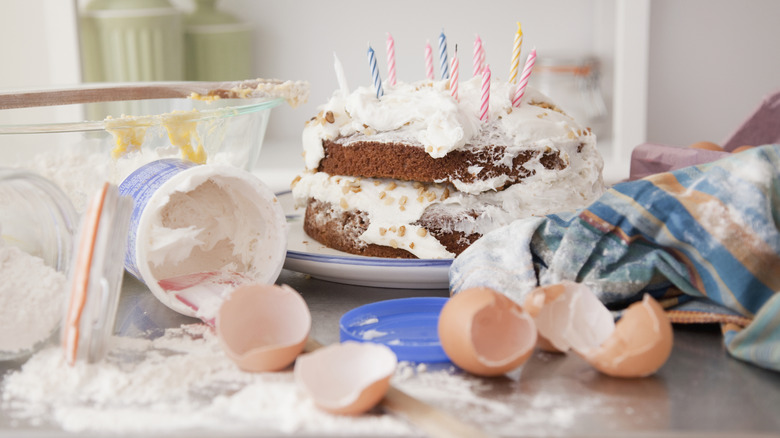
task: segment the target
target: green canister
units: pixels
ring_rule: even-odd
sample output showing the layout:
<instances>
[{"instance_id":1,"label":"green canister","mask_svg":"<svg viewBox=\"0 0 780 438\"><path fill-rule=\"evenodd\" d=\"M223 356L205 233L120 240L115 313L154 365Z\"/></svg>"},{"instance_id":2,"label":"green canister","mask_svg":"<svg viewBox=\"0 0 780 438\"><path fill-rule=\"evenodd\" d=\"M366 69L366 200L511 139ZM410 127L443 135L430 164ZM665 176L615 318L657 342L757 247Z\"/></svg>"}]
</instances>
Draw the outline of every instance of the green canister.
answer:
<instances>
[{"instance_id":1,"label":"green canister","mask_svg":"<svg viewBox=\"0 0 780 438\"><path fill-rule=\"evenodd\" d=\"M220 81L239 80L253 77L252 72L252 28L247 24L241 22L230 14L216 9L216 0L195 0L196 9L185 17L186 73L186 80Z\"/></svg>"}]
</instances>

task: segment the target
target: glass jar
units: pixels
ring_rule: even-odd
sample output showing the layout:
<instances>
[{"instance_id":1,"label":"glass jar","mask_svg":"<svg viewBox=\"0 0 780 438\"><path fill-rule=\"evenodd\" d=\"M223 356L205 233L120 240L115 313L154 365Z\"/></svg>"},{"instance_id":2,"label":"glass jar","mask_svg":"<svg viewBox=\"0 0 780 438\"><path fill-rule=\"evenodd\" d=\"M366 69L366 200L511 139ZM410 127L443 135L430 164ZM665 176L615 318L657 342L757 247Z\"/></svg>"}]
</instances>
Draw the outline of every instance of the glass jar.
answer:
<instances>
[{"instance_id":1,"label":"glass jar","mask_svg":"<svg viewBox=\"0 0 780 438\"><path fill-rule=\"evenodd\" d=\"M599 138L605 138L609 136L607 121L607 110L601 90L599 60L593 57L570 58L556 57L539 57L536 61L530 80L531 85L538 90L547 95L561 108L578 122L586 127L590 127Z\"/></svg>"},{"instance_id":2,"label":"glass jar","mask_svg":"<svg viewBox=\"0 0 780 438\"><path fill-rule=\"evenodd\" d=\"M25 170L0 167L0 248L4 253L1 259L0 280L6 287L0 288L4 296L0 297L4 305L2 326L0 336L0 360L9 360L26 356L38 349L54 335L59 325L65 300L65 292L48 294L48 289L57 285L51 276L39 279L16 277L31 274L20 270L19 266L32 267L39 273L39 262L21 262L25 253L41 259L43 264L59 272L66 278L72 262L75 231L78 223L78 216L69 198L55 185L46 179ZM37 304L39 308L26 308L23 303ZM49 297L61 297L55 302L50 302ZM29 286L29 291L20 289L20 285ZM37 296L24 296L33 291Z\"/></svg>"}]
</instances>

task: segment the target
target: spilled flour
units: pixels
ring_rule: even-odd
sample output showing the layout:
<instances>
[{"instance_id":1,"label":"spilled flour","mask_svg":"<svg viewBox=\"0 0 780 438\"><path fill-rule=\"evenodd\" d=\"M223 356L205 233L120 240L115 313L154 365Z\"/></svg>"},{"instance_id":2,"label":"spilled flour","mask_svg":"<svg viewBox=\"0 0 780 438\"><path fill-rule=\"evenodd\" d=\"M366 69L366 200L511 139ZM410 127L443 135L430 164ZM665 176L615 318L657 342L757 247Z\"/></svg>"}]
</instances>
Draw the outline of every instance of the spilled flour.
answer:
<instances>
[{"instance_id":1,"label":"spilled flour","mask_svg":"<svg viewBox=\"0 0 780 438\"><path fill-rule=\"evenodd\" d=\"M66 281L65 275L46 265L42 259L29 254L16 247L5 245L0 237L0 355L13 355L30 351L37 345L47 340L58 327L64 308L64 289Z\"/></svg>"},{"instance_id":2,"label":"spilled flour","mask_svg":"<svg viewBox=\"0 0 780 438\"><path fill-rule=\"evenodd\" d=\"M4 377L2 408L19 425L59 428L72 432L120 432L124 433L197 432L217 431L221 434L244 432L278 434L288 433L345 435L409 435L414 430L401 419L377 411L358 417L334 416L318 410L308 398L296 388L292 371L253 374L242 372L225 356L213 332L205 325L198 324L167 330L164 336L153 340L135 338L115 337L106 361L95 364L79 363L71 368L65 364L60 349L53 347L37 353L18 371L9 374Z\"/></svg>"}]
</instances>

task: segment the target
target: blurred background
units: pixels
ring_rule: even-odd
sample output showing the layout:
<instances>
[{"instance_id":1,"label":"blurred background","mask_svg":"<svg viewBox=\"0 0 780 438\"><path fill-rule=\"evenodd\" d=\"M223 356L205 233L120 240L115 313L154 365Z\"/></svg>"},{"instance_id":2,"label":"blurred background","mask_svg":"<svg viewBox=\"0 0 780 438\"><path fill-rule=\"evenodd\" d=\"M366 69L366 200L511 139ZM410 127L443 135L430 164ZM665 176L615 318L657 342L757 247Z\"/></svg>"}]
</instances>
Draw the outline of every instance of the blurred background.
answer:
<instances>
[{"instance_id":1,"label":"blurred background","mask_svg":"<svg viewBox=\"0 0 780 438\"><path fill-rule=\"evenodd\" d=\"M748 116L764 96L780 88L780 57L776 56L776 21L780 14L780 2L773 0L497 0L481 2L450 0L397 0L390 2L343 0L330 2L303 0L7 0L0 3L0 60L0 86L1 90L65 86L91 81L181 80L228 80L260 77L310 81L310 102L298 108L283 107L272 114L261 158L270 166L300 167L300 135L304 122L312 117L337 87L333 66L334 52L341 61L350 87L370 84L365 51L369 42L377 52L382 76L386 78L385 43L387 32L394 36L398 81L412 81L424 78L424 47L427 40L435 49L440 32L446 33L450 55L458 44L462 78L471 78L471 55L475 35L481 36L494 78L507 79L517 22L521 22L524 35L522 61L533 47L540 57L531 81L596 130L610 181L627 176L631 148L644 142L683 146L702 140L721 142ZM108 33L119 34L142 25L152 40L137 40L131 48L111 40Z\"/></svg>"}]
</instances>

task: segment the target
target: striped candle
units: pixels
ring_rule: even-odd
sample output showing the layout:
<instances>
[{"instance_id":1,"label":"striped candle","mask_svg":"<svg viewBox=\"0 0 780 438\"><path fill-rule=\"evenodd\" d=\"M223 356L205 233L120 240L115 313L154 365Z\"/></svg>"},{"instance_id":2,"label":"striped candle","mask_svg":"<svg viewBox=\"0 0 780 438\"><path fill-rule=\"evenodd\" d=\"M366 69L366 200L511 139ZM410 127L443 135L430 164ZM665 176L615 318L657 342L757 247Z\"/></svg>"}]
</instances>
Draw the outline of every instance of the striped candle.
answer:
<instances>
[{"instance_id":1,"label":"striped candle","mask_svg":"<svg viewBox=\"0 0 780 438\"><path fill-rule=\"evenodd\" d=\"M459 69L459 65L457 45L456 44L454 54L452 60L451 71L450 84L450 88L451 94L456 101L459 101L458 91Z\"/></svg>"},{"instance_id":2,"label":"striped candle","mask_svg":"<svg viewBox=\"0 0 780 438\"><path fill-rule=\"evenodd\" d=\"M486 65L482 71L482 79L481 98L480 117L480 121L485 122L488 120L489 102L490 95L490 91L491 71L489 65Z\"/></svg>"},{"instance_id":3,"label":"striped candle","mask_svg":"<svg viewBox=\"0 0 780 438\"><path fill-rule=\"evenodd\" d=\"M473 75L477 76L481 74L484 68L485 58L484 48L481 39L478 34L475 39L473 51Z\"/></svg>"},{"instance_id":4,"label":"striped candle","mask_svg":"<svg viewBox=\"0 0 780 438\"><path fill-rule=\"evenodd\" d=\"M446 37L443 31L442 31L439 37L439 53L441 69L441 80L449 79L450 75L449 74L448 65L447 46Z\"/></svg>"},{"instance_id":5,"label":"striped candle","mask_svg":"<svg viewBox=\"0 0 780 438\"><path fill-rule=\"evenodd\" d=\"M432 49L430 44L427 40L425 48L425 60L426 78L430 80L434 80L433 61Z\"/></svg>"},{"instance_id":6,"label":"striped candle","mask_svg":"<svg viewBox=\"0 0 780 438\"><path fill-rule=\"evenodd\" d=\"M396 75L395 58L394 39L389 32L387 35L386 47L387 53L388 83L392 86L396 85Z\"/></svg>"},{"instance_id":7,"label":"striped candle","mask_svg":"<svg viewBox=\"0 0 780 438\"><path fill-rule=\"evenodd\" d=\"M511 61L510 70L509 82L512 83L516 81L519 68L519 65L523 35L520 22L517 22L518 28L514 38L513 47L512 57Z\"/></svg>"},{"instance_id":8,"label":"striped candle","mask_svg":"<svg viewBox=\"0 0 780 438\"><path fill-rule=\"evenodd\" d=\"M377 98L383 97L383 92L381 80L378 69L374 50L369 44L368 51L368 58L370 71L376 93Z\"/></svg>"},{"instance_id":9,"label":"striped candle","mask_svg":"<svg viewBox=\"0 0 780 438\"><path fill-rule=\"evenodd\" d=\"M525 92L526 87L535 62L536 56L536 51L534 47L531 51L527 58L526 62L518 83L512 103L513 107L519 107L522 98Z\"/></svg>"}]
</instances>

